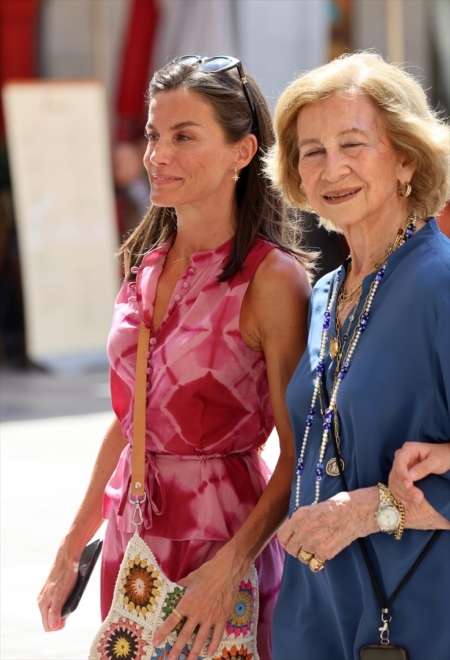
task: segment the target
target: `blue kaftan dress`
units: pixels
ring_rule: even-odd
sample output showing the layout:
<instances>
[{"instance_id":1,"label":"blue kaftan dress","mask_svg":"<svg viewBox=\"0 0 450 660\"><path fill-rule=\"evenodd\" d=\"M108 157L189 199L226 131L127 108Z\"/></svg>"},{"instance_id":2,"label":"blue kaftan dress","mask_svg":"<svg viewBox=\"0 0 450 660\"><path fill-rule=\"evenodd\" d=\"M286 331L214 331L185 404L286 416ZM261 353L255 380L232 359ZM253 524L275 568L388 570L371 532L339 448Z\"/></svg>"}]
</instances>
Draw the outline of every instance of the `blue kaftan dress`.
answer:
<instances>
[{"instance_id":1,"label":"blue kaftan dress","mask_svg":"<svg viewBox=\"0 0 450 660\"><path fill-rule=\"evenodd\" d=\"M440 231L435 220L431 220L388 258L385 276L374 299L367 329L362 335L354 354L351 366L340 388L337 401L340 425L341 449L349 491L387 482L395 451L406 441L444 442L450 440L450 242ZM274 660L358 660L360 646L379 643L380 606L358 543L354 542L326 564L325 570L315 574L293 556L286 555L282 585L274 617ZM412 660L450 660L450 531L443 531L418 569L391 607L391 644L406 646ZM331 273L320 280L314 288L310 305L310 328L307 348L288 387L287 402L295 434L297 456L300 452L308 409L311 401L329 287L336 273ZM406 530L401 540L381 532L366 537L365 542L381 588L389 598L432 535L431 531ZM318 404L307 446L301 486L301 505L311 504L314 498L315 471L322 434L322 421ZM450 520L450 473L440 476L432 475L417 483L431 505ZM320 502L342 491L339 477L325 475L322 480ZM330 396L335 366L327 351L325 365L327 388ZM375 276L371 274L364 279L360 308ZM331 441L327 447L324 464L334 455ZM289 509L292 516L295 499L295 475ZM335 335L334 319L330 326L328 340ZM348 318L342 330L347 330Z\"/></svg>"}]
</instances>

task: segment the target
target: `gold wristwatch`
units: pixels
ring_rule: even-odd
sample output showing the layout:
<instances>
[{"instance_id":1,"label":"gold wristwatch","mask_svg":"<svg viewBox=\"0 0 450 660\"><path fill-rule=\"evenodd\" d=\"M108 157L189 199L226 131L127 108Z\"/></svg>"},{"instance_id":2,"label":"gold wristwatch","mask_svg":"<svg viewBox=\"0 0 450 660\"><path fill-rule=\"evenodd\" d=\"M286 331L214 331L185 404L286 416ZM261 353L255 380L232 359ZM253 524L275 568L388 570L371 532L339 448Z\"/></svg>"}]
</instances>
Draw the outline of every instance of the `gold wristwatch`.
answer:
<instances>
[{"instance_id":1,"label":"gold wristwatch","mask_svg":"<svg viewBox=\"0 0 450 660\"><path fill-rule=\"evenodd\" d=\"M374 515L376 523L381 531L389 534L393 534L397 540L401 539L404 530L405 520L404 506L395 499L388 487L378 482L379 496L379 505L378 509Z\"/></svg>"}]
</instances>

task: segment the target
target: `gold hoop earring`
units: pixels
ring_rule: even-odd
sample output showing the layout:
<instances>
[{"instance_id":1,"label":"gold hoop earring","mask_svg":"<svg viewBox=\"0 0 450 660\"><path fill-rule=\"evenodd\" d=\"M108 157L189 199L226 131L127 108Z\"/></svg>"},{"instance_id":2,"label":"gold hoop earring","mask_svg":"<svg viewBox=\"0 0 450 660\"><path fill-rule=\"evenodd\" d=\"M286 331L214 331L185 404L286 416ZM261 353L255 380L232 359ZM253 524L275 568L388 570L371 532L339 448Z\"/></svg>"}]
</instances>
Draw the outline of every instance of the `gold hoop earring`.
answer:
<instances>
[{"instance_id":1,"label":"gold hoop earring","mask_svg":"<svg viewBox=\"0 0 450 660\"><path fill-rule=\"evenodd\" d=\"M398 191L398 193L401 197L406 198L410 195L412 191L412 187L410 183L406 183L408 184L404 184L404 186L399 186Z\"/></svg>"},{"instance_id":2,"label":"gold hoop earring","mask_svg":"<svg viewBox=\"0 0 450 660\"><path fill-rule=\"evenodd\" d=\"M232 178L236 184L240 178L236 166L234 170L234 176L233 174Z\"/></svg>"}]
</instances>

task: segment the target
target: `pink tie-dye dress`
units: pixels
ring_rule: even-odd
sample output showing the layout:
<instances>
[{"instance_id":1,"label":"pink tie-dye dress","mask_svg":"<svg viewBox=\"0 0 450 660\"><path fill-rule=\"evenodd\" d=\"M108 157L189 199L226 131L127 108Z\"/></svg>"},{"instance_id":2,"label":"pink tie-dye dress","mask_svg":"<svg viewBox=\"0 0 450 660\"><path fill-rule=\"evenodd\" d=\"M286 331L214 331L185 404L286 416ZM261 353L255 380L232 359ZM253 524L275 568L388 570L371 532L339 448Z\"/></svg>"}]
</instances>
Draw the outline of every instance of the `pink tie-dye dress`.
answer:
<instances>
[{"instance_id":1,"label":"pink tie-dye dress","mask_svg":"<svg viewBox=\"0 0 450 660\"><path fill-rule=\"evenodd\" d=\"M257 237L240 272L224 283L217 280L231 248L231 240L214 250L192 254L190 265L175 287L165 315L156 332L152 332L147 357L146 494L143 536L170 580L178 581L213 556L237 531L249 515L264 490L270 473L257 452L274 428L264 356L247 348L241 337L239 319L242 300L256 269L274 245ZM117 298L108 345L111 373L112 404L126 438L132 443L134 378L138 330L141 319L151 328L157 285L172 238L165 245L147 254L136 272L136 282L125 282ZM134 530L131 523L132 507L127 500L130 477L130 445L126 446L105 491L103 513L109 521L105 537L102 566L102 616L106 616L111 604L114 585L126 545ZM283 552L274 538L256 560L260 583L260 610L258 630L258 647L262 660L271 659L271 619L281 577Z\"/></svg>"}]
</instances>

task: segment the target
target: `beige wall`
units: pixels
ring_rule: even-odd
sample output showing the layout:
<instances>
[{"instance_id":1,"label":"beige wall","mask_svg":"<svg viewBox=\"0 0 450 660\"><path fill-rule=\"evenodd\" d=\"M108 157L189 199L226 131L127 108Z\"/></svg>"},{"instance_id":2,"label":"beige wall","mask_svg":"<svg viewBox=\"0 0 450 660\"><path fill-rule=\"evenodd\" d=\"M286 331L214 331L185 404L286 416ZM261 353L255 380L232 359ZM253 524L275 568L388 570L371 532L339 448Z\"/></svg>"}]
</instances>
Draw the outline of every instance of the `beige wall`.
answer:
<instances>
[{"instance_id":1,"label":"beige wall","mask_svg":"<svg viewBox=\"0 0 450 660\"><path fill-rule=\"evenodd\" d=\"M48 363L84 354L103 356L111 320L111 311L119 286L119 267L113 256L117 246L117 239L106 115L106 105L103 85L96 82L36 82L7 84L3 90L8 146L21 259L28 357L38 363Z\"/></svg>"},{"instance_id":2,"label":"beige wall","mask_svg":"<svg viewBox=\"0 0 450 660\"><path fill-rule=\"evenodd\" d=\"M42 7L41 30L41 53L40 72L43 77L54 78L96 78L102 81L106 88L110 104L114 93L123 39L123 33L126 28L128 18L129 0L44 0Z\"/></svg>"},{"instance_id":3,"label":"beige wall","mask_svg":"<svg viewBox=\"0 0 450 660\"><path fill-rule=\"evenodd\" d=\"M397 60L395 54L398 50L398 43L395 51L389 44L387 20L394 3L401 8L402 28L398 38L403 42L401 61L411 64L411 73L420 79L425 88L429 87L432 81L431 68L431 58L429 44L429 9L434 0L354 0L353 45L355 49L375 48L384 56ZM387 6L391 2L391 9Z\"/></svg>"}]
</instances>

